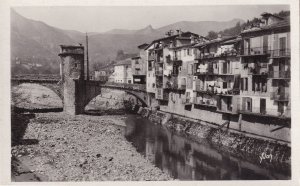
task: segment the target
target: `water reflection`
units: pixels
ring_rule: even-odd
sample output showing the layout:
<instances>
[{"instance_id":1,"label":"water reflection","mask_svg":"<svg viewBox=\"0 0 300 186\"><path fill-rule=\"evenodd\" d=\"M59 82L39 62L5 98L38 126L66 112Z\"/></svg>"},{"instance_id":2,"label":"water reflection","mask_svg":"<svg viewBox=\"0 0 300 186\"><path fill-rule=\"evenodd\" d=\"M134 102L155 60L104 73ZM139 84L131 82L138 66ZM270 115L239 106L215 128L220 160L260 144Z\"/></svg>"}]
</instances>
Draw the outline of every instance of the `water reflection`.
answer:
<instances>
[{"instance_id":1,"label":"water reflection","mask_svg":"<svg viewBox=\"0 0 300 186\"><path fill-rule=\"evenodd\" d=\"M137 150L158 167L164 171L169 173L172 177L181 180L250 180L288 179L291 178L287 175L275 171L268 170L252 163L231 156L220 152L204 140L198 143L179 135L169 131L161 126L152 124L149 120L133 115L128 115L126 122L125 136L127 140L133 143Z\"/></svg>"}]
</instances>

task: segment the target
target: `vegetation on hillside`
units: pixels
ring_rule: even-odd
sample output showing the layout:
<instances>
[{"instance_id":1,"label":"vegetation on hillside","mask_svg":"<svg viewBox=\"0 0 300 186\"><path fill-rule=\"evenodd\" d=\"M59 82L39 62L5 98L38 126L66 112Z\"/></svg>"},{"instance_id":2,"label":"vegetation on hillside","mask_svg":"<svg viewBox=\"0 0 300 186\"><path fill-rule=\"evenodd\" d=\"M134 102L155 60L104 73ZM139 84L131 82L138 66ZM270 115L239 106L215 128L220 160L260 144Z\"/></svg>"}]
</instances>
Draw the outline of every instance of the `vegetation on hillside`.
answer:
<instances>
[{"instance_id":1,"label":"vegetation on hillside","mask_svg":"<svg viewBox=\"0 0 300 186\"><path fill-rule=\"evenodd\" d=\"M210 39L216 39L220 33L223 36L234 36L240 34L243 29L244 28L250 25L255 24L258 22L259 22L259 18L255 17L253 19L249 20L246 21L248 22L242 23L238 22L235 26L227 29L225 29L219 32L211 31L209 31L206 37ZM274 15L285 18L290 16L290 11L281 11L277 13L272 14Z\"/></svg>"}]
</instances>

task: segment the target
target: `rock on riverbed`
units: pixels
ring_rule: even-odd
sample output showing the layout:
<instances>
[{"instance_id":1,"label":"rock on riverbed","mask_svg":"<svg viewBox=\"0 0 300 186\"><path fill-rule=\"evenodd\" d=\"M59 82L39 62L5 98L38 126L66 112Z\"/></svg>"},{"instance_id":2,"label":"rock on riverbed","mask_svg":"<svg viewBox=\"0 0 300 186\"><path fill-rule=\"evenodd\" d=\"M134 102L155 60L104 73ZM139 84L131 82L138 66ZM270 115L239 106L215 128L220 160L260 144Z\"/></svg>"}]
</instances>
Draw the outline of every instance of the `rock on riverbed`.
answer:
<instances>
[{"instance_id":1,"label":"rock on riverbed","mask_svg":"<svg viewBox=\"0 0 300 186\"><path fill-rule=\"evenodd\" d=\"M66 115L63 113L40 113L28 119L21 119L27 117L20 115L13 117L12 125L17 128L19 124L23 126L23 131L17 131L22 134L12 135L21 138L15 141L12 148L12 155L17 158L33 172L42 177L42 181L90 181L113 180L168 180L172 179L169 175L163 172L152 164L136 151L136 149L123 137L125 116L92 116L80 115L75 117ZM19 173L13 171L11 175L18 176Z\"/></svg>"}]
</instances>

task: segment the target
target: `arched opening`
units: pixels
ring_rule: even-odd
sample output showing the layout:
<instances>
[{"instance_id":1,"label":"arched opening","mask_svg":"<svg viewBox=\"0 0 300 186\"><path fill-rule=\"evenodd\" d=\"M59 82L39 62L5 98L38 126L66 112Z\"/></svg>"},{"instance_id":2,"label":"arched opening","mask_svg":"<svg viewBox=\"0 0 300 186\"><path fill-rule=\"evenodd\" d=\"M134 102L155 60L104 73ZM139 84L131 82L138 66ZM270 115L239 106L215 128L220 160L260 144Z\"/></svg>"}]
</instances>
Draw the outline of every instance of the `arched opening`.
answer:
<instances>
[{"instance_id":1,"label":"arched opening","mask_svg":"<svg viewBox=\"0 0 300 186\"><path fill-rule=\"evenodd\" d=\"M27 109L47 109L62 108L63 106L63 102L61 98L50 88L42 85L31 83L23 83L18 85L12 86L11 95L12 96L11 103L13 107L15 107Z\"/></svg>"},{"instance_id":2,"label":"arched opening","mask_svg":"<svg viewBox=\"0 0 300 186\"><path fill-rule=\"evenodd\" d=\"M84 109L85 113L88 114L96 115L111 114L124 114L125 112L126 107L125 103L138 104L143 105L142 101L137 101L141 98L138 98L134 95L127 92L123 90L116 90L107 88L103 88L102 90L101 88L101 93L93 98L87 104Z\"/></svg>"}]
</instances>

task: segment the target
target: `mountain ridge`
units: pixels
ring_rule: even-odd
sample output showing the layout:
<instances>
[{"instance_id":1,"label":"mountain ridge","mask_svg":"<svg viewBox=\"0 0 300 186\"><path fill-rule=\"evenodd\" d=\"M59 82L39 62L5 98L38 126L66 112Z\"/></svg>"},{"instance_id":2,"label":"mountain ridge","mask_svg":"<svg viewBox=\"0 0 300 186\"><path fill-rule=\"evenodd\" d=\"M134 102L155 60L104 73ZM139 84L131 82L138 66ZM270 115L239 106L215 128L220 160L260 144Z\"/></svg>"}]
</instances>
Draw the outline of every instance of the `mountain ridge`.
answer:
<instances>
[{"instance_id":1,"label":"mountain ridge","mask_svg":"<svg viewBox=\"0 0 300 186\"><path fill-rule=\"evenodd\" d=\"M43 66L47 66L51 63L51 68L55 68L56 72L59 67L59 59L58 54L60 50L59 45L63 44L68 45L75 45L82 43L85 47L85 34L79 31L62 29L51 26L41 21L38 21L26 18L20 15L12 9L11 12L11 56L12 62L21 61L37 61ZM180 27L182 31L189 31L197 33L198 32L204 32L208 29L198 28L197 27L203 27L214 28L210 22L203 26L201 26L199 22L196 24L186 21L178 22L155 29L150 25L138 30L127 30L117 29L113 32L107 33L100 33L96 32L88 33L89 37L89 57L91 66L95 63L99 63L106 64L115 59L118 51L122 50L126 53L132 54L138 52L137 46L143 43L149 43L155 39L164 37L165 33L168 29L176 29ZM238 20L230 22L221 22L217 24L214 22L215 27L217 32L221 28L223 29L234 26ZM115 32L119 30L123 32L121 33Z\"/></svg>"}]
</instances>

